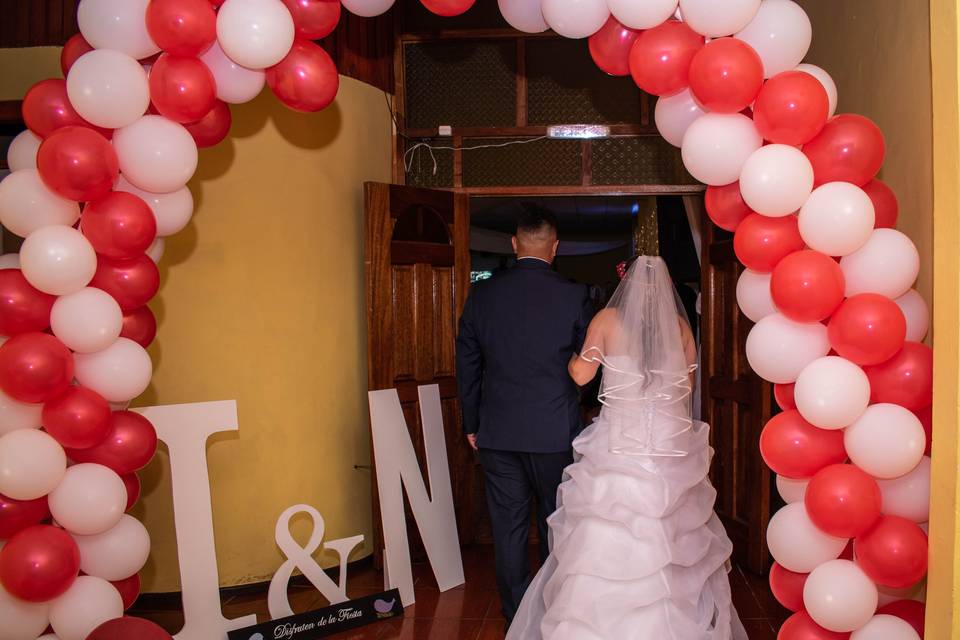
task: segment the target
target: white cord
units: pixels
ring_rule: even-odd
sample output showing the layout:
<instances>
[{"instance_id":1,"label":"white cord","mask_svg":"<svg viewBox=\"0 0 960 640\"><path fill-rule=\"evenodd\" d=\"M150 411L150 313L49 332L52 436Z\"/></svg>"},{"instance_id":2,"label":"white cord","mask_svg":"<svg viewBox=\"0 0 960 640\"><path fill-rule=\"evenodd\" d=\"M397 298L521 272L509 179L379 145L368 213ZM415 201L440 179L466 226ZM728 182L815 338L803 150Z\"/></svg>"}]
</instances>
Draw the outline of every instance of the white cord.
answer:
<instances>
[{"instance_id":1,"label":"white cord","mask_svg":"<svg viewBox=\"0 0 960 640\"><path fill-rule=\"evenodd\" d=\"M549 136L539 136L539 137L521 140L514 140L501 143L470 146L462 146L458 147L450 146L438 146L425 142L419 142L408 148L404 154L404 163L405 171L409 172L417 150L421 148L425 148L429 151L433 166L432 176L437 174L438 164L434 152L436 150L469 150L495 148L499 148L521 144L526 144L546 139Z\"/></svg>"}]
</instances>

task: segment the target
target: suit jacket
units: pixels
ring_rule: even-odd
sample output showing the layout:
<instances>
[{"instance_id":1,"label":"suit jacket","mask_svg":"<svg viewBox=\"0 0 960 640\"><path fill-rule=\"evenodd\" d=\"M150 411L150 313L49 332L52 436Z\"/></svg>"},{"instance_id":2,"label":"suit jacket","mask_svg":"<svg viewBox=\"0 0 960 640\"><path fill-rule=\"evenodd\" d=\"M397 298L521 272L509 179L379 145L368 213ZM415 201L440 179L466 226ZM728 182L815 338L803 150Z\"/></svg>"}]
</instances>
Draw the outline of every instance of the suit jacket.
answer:
<instances>
[{"instance_id":1,"label":"suit jacket","mask_svg":"<svg viewBox=\"0 0 960 640\"><path fill-rule=\"evenodd\" d=\"M573 439L580 430L579 393L567 370L571 355L581 349L593 310L586 286L574 283L552 270L547 262L525 257L513 268L474 285L464 308L457 340L457 378L465 433L478 433L478 446L489 449L539 453L555 453L569 450Z\"/></svg>"}]
</instances>

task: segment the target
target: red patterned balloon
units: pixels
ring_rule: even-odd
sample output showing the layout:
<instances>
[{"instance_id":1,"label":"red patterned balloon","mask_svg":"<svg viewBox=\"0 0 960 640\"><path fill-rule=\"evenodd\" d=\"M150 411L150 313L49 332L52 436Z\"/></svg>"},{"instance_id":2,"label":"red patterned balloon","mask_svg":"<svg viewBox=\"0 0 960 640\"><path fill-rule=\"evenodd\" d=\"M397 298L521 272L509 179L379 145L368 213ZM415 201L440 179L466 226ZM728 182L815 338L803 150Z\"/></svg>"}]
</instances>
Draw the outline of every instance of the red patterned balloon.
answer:
<instances>
[{"instance_id":1,"label":"red patterned balloon","mask_svg":"<svg viewBox=\"0 0 960 640\"><path fill-rule=\"evenodd\" d=\"M166 52L178 56L196 56L206 51L216 39L216 14L208 0L151 0L146 9L146 27L151 37L157 45Z\"/></svg>"},{"instance_id":2,"label":"red patterned balloon","mask_svg":"<svg viewBox=\"0 0 960 640\"><path fill-rule=\"evenodd\" d=\"M615 76L625 76L630 74L629 63L630 51L640 32L622 25L615 17L611 16L600 30L589 37L588 42L588 48L591 56L596 65L607 74Z\"/></svg>"},{"instance_id":3,"label":"red patterned balloon","mask_svg":"<svg viewBox=\"0 0 960 640\"><path fill-rule=\"evenodd\" d=\"M217 100L213 108L202 118L195 122L183 124L191 135L199 148L204 148L214 146L226 138L232 124L232 117L229 107L225 102Z\"/></svg>"},{"instance_id":4,"label":"red patterned balloon","mask_svg":"<svg viewBox=\"0 0 960 640\"><path fill-rule=\"evenodd\" d=\"M149 77L151 101L160 114L178 123L194 122L204 117L216 104L216 86L214 78L208 67L196 57L183 57L164 54L152 66Z\"/></svg>"},{"instance_id":5,"label":"red patterned balloon","mask_svg":"<svg viewBox=\"0 0 960 640\"><path fill-rule=\"evenodd\" d=\"M870 198L874 206L875 214L875 228L895 228L898 219L899 207L897 197L890 187L878 179L873 179L861 187Z\"/></svg>"},{"instance_id":6,"label":"red patterned balloon","mask_svg":"<svg viewBox=\"0 0 960 640\"><path fill-rule=\"evenodd\" d=\"M282 0L293 17L297 37L309 40L315 40L323 38L331 34L336 29L341 13L341 0Z\"/></svg>"},{"instance_id":7,"label":"red patterned balloon","mask_svg":"<svg viewBox=\"0 0 960 640\"><path fill-rule=\"evenodd\" d=\"M74 369L73 356L69 349L55 337L45 333L32 332L18 335L9 339L0 346L0 389L9 396L22 402L33 403L42 403L62 393L72 381Z\"/></svg>"},{"instance_id":8,"label":"red patterned balloon","mask_svg":"<svg viewBox=\"0 0 960 640\"><path fill-rule=\"evenodd\" d=\"M917 410L930 406L932 402L933 374L933 352L930 347L921 343L907 341L899 352L888 360L876 365L864 367L871 386L871 403L888 403L899 404L911 410Z\"/></svg>"},{"instance_id":9,"label":"red patterned balloon","mask_svg":"<svg viewBox=\"0 0 960 640\"><path fill-rule=\"evenodd\" d=\"M46 186L66 198L81 202L96 199L110 192L119 175L119 161L114 148L106 138L92 129L81 126L69 126L58 129L49 135L40 145L37 156L37 167L41 177Z\"/></svg>"},{"instance_id":10,"label":"red patterned balloon","mask_svg":"<svg viewBox=\"0 0 960 640\"><path fill-rule=\"evenodd\" d=\"M762 273L771 273L782 259L795 252L803 249L805 244L800 234L796 216L790 216L775 218L755 214L751 214L745 218L737 228L734 238L734 248L737 258L749 269Z\"/></svg>"},{"instance_id":11,"label":"red patterned balloon","mask_svg":"<svg viewBox=\"0 0 960 640\"><path fill-rule=\"evenodd\" d=\"M71 67L80 57L94 49L84 38L81 34L77 33L70 37L64 45L60 57L60 63L62 74L66 77Z\"/></svg>"},{"instance_id":12,"label":"red patterned balloon","mask_svg":"<svg viewBox=\"0 0 960 640\"><path fill-rule=\"evenodd\" d=\"M848 182L858 185L864 185L874 177L882 165L885 152L885 141L882 133L875 123L863 116L852 114L841 114L830 119L817 136L804 145L802 150L807 156L813 166L816 185L837 181Z\"/></svg>"},{"instance_id":13,"label":"red patterned balloon","mask_svg":"<svg viewBox=\"0 0 960 640\"><path fill-rule=\"evenodd\" d=\"M11 336L27 332L41 331L50 326L50 313L56 297L35 289L25 278L20 269L0 269L0 335Z\"/></svg>"},{"instance_id":14,"label":"red patterned balloon","mask_svg":"<svg viewBox=\"0 0 960 640\"><path fill-rule=\"evenodd\" d=\"M901 589L916 584L927 574L928 537L917 524L904 518L896 516L884 515L875 526L855 539L855 552L857 563L871 579L879 585L894 589Z\"/></svg>"},{"instance_id":15,"label":"red patterned balloon","mask_svg":"<svg viewBox=\"0 0 960 640\"><path fill-rule=\"evenodd\" d=\"M757 97L763 84L763 63L756 51L747 43L738 39L726 37L712 40L697 51L692 60L689 70L689 83L691 91L699 102L709 111L723 113L737 113L750 105Z\"/></svg>"},{"instance_id":16,"label":"red patterned balloon","mask_svg":"<svg viewBox=\"0 0 960 640\"><path fill-rule=\"evenodd\" d=\"M109 432L109 420L111 411L108 402L93 390L80 386L71 386L65 391L45 403L42 414L44 429L64 447L81 449L91 447L102 442Z\"/></svg>"},{"instance_id":17,"label":"red patterned balloon","mask_svg":"<svg viewBox=\"0 0 960 640\"><path fill-rule=\"evenodd\" d=\"M46 496L31 500L16 500L0 494L0 539L8 539L27 527L33 526L50 517L50 513Z\"/></svg>"},{"instance_id":18,"label":"red patterned balloon","mask_svg":"<svg viewBox=\"0 0 960 640\"><path fill-rule=\"evenodd\" d=\"M280 63L266 70L266 80L271 89L284 104L294 110L305 112L318 111L328 106L335 99L339 86L339 76L335 64L326 51L311 41L297 39L288 54Z\"/></svg>"},{"instance_id":19,"label":"red patterned balloon","mask_svg":"<svg viewBox=\"0 0 960 640\"><path fill-rule=\"evenodd\" d=\"M770 570L769 581L771 592L780 604L787 609L794 612L805 610L803 598L803 589L809 574L797 573L786 569L778 563L774 563Z\"/></svg>"},{"instance_id":20,"label":"red patterned balloon","mask_svg":"<svg viewBox=\"0 0 960 640\"><path fill-rule=\"evenodd\" d=\"M125 313L143 306L152 299L159 289L160 281L159 271L152 259L144 254L132 259L119 260L99 255L97 269L89 286L102 289L112 295Z\"/></svg>"},{"instance_id":21,"label":"red patterned balloon","mask_svg":"<svg viewBox=\"0 0 960 640\"><path fill-rule=\"evenodd\" d=\"M98 445L85 449L67 449L67 455L76 462L90 462L104 465L112 469L121 476L135 472L144 467L152 459L157 447L157 436L153 425L142 415L129 411L114 411L109 422L109 431L105 439Z\"/></svg>"},{"instance_id":22,"label":"red patterned balloon","mask_svg":"<svg viewBox=\"0 0 960 640\"><path fill-rule=\"evenodd\" d=\"M64 593L73 583L79 573L80 555L77 545L68 532L50 525L36 525L21 530L9 539L0 552L0 581L7 592L17 598L31 602L46 602Z\"/></svg>"},{"instance_id":23,"label":"red patterned balloon","mask_svg":"<svg viewBox=\"0 0 960 640\"><path fill-rule=\"evenodd\" d=\"M672 95L681 91L689 85L689 69L694 56L704 44L704 38L682 22L671 20L656 27L642 32L635 42L630 52L629 65L631 75L636 84L644 91L653 95L662 96Z\"/></svg>"},{"instance_id":24,"label":"red patterned balloon","mask_svg":"<svg viewBox=\"0 0 960 640\"><path fill-rule=\"evenodd\" d=\"M829 100L823 85L814 76L802 71L787 71L776 75L768 80L760 91L753 108L754 122L762 137L770 142L792 145L801 145L813 139L823 128L827 121L829 110Z\"/></svg>"},{"instance_id":25,"label":"red patterned balloon","mask_svg":"<svg viewBox=\"0 0 960 640\"><path fill-rule=\"evenodd\" d=\"M83 212L80 223L80 230L89 241L97 253L114 259L134 258L144 253L156 238L157 232L156 217L147 203L137 196L126 192L112 191L104 196L88 203Z\"/></svg>"},{"instance_id":26,"label":"red patterned balloon","mask_svg":"<svg viewBox=\"0 0 960 640\"><path fill-rule=\"evenodd\" d=\"M145 348L149 346L153 341L157 332L157 321L152 311L146 305L124 314L121 336L135 341Z\"/></svg>"},{"instance_id":27,"label":"red patterned balloon","mask_svg":"<svg viewBox=\"0 0 960 640\"><path fill-rule=\"evenodd\" d=\"M705 195L705 207L708 215L713 223L726 231L735 232L740 223L748 216L754 212L747 206L741 195L739 181L723 186L708 186Z\"/></svg>"},{"instance_id":28,"label":"red patterned balloon","mask_svg":"<svg viewBox=\"0 0 960 640\"><path fill-rule=\"evenodd\" d=\"M807 512L812 522L823 532L836 537L851 538L861 534L870 528L879 518L881 510L881 492L876 480L860 469L850 464L834 464L826 467L817 472L807 486L804 500Z\"/></svg>"},{"instance_id":29,"label":"red patterned balloon","mask_svg":"<svg viewBox=\"0 0 960 640\"><path fill-rule=\"evenodd\" d=\"M774 472L787 478L800 479L809 478L825 467L844 462L847 456L844 447L842 430L826 430L815 427L802 418L797 410L789 410L774 416L764 427L760 437L760 451L765 462Z\"/></svg>"}]
</instances>

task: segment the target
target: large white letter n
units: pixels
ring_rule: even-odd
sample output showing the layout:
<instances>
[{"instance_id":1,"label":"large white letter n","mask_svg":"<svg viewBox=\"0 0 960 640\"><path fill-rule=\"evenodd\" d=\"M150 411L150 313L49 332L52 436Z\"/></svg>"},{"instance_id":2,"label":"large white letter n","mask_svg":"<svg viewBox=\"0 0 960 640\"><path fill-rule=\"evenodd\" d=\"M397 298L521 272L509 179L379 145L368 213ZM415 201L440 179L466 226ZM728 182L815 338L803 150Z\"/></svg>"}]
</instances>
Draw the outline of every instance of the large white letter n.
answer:
<instances>
[{"instance_id":1,"label":"large white letter n","mask_svg":"<svg viewBox=\"0 0 960 640\"><path fill-rule=\"evenodd\" d=\"M465 583L453 502L438 385L429 385L418 389L431 499L428 495L401 407L396 389L369 392L374 454L384 537L386 581L388 588L398 588L404 606L410 606L415 600L403 497L404 488L440 590L444 591Z\"/></svg>"}]
</instances>

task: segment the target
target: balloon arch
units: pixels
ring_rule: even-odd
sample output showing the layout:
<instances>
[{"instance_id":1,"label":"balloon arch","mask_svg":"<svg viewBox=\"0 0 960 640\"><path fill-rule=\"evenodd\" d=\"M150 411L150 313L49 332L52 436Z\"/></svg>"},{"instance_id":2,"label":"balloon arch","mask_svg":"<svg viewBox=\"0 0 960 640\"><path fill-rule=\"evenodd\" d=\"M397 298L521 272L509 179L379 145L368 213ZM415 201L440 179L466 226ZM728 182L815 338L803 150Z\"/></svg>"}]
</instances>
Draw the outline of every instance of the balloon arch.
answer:
<instances>
[{"instance_id":1,"label":"balloon arch","mask_svg":"<svg viewBox=\"0 0 960 640\"><path fill-rule=\"evenodd\" d=\"M929 323L926 302L911 288L919 270L918 250L895 226L899 208L892 190L875 178L884 158L884 138L875 123L860 115L835 115L837 90L826 70L801 63L811 43L811 23L802 8L790 0L498 0L504 19L519 30L589 39L589 53L610 74L631 75L642 90L658 96L655 123L666 140L680 148L687 171L706 185L706 211L717 226L733 232L736 255L746 268L736 288L740 308L753 321L746 352L754 372L774 384L782 411L763 430L759 448L787 505L772 517L768 532L772 593L795 614L782 627L780 639L908 637L922 633L929 505L932 351L923 343ZM163 240L188 224L194 203L186 185L196 169L199 148L220 143L231 129L230 105L250 101L267 85L290 108L316 112L332 102L339 86L336 65L313 40L331 34L341 16L339 0L81 0L77 13L81 32L67 43L60 58L65 78L37 82L23 98L23 116L28 128L9 147L11 174L0 183L0 223L24 239L21 252L0 257L0 262L0 522L0 638L36 638L50 625L60 640L83 640L99 623L120 617L139 592L139 573L149 553L149 536L141 523L125 513L140 495L137 473L153 457L158 439L150 422L125 408L150 382L152 364L145 348L156 335L156 320L146 304L158 291ZM394 0L341 0L349 11L366 17L386 11ZM475 0L421 0L434 13L450 16L465 12Z\"/></svg>"}]
</instances>

